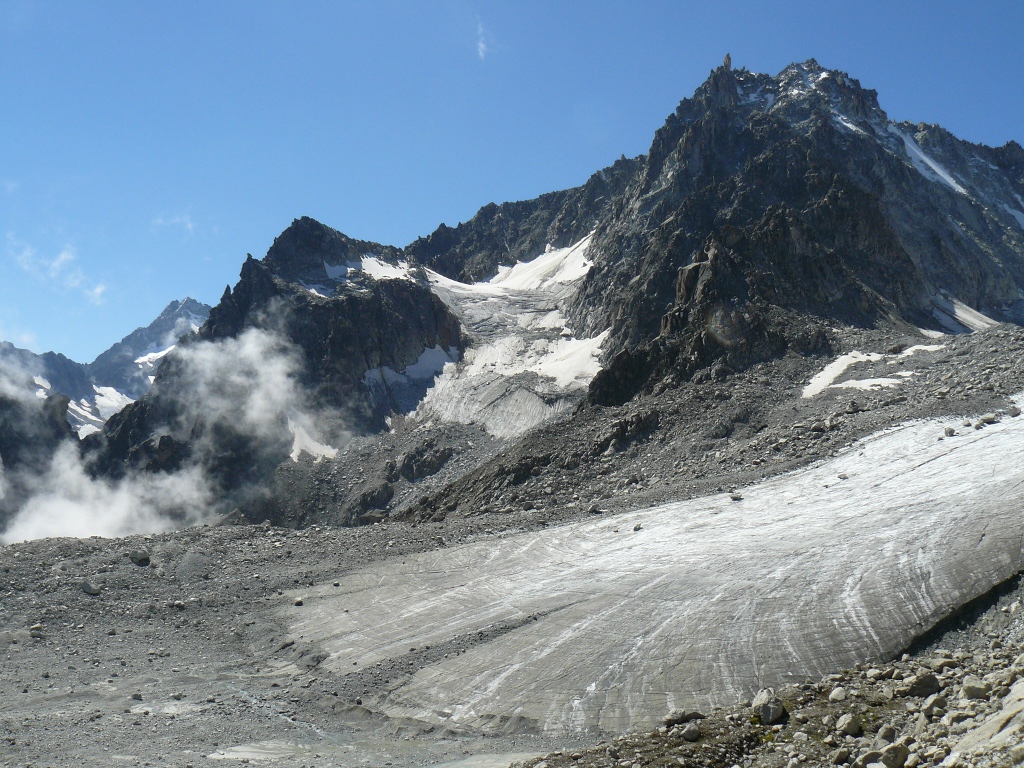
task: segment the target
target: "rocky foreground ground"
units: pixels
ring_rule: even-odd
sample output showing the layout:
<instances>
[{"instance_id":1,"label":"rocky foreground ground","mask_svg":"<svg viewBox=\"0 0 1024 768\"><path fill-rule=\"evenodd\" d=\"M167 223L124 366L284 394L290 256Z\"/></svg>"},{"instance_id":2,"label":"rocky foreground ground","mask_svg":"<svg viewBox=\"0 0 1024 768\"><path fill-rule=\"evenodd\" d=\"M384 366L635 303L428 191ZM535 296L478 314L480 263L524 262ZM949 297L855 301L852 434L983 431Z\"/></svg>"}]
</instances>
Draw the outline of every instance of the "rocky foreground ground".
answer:
<instances>
[{"instance_id":1,"label":"rocky foreground ground","mask_svg":"<svg viewBox=\"0 0 1024 768\"><path fill-rule=\"evenodd\" d=\"M742 702L694 716L679 712L663 730L634 734L583 735L570 740L513 732L493 738L382 717L370 703L442 654L459 654L487 640L478 633L457 638L445 648L411 648L398 660L340 673L324 672L317 650L290 637L282 612L294 606L296 589L330 584L357 568L404 555L646 506L674 498L741 486L832 454L862 436L907 418L936 416L936 437L986 427L984 416L1009 419L1014 409L1007 397L1024 389L1024 374L1018 368L1024 333L1002 327L940 342L943 348L898 358L909 347L929 340L865 333L844 339L841 347L888 355L849 372L862 379L902 370L914 371L897 386L874 389L837 388L803 399L803 387L830 359L795 357L669 391L598 414L590 441L549 428L549 456L579 458L574 468L526 447L502 461L483 462L477 475L456 481L442 505L443 470L425 502L412 502L378 524L354 529L215 526L123 539L51 539L0 547L0 765L218 765L224 759L294 766L426 765L478 759L462 765L634 765L771 766L881 763L890 767L940 764L1011 765L1021 762L1024 631L1020 588L1012 583L899 659L867 659L860 667L776 692L785 712L777 722ZM637 414L658 413L646 430L629 431Z\"/></svg>"}]
</instances>

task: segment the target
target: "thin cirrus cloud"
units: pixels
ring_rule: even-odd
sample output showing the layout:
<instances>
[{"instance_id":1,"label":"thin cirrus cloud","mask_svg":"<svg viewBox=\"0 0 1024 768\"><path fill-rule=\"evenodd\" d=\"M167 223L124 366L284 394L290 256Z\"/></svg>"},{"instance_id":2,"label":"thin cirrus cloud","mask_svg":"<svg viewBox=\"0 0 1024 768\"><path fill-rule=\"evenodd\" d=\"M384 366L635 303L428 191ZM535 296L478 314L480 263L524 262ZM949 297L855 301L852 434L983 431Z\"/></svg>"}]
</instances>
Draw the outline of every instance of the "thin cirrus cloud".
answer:
<instances>
[{"instance_id":1,"label":"thin cirrus cloud","mask_svg":"<svg viewBox=\"0 0 1024 768\"><path fill-rule=\"evenodd\" d=\"M172 215L162 215L155 217L152 221L153 227L180 227L189 234L193 234L195 225L189 213Z\"/></svg>"},{"instance_id":2,"label":"thin cirrus cloud","mask_svg":"<svg viewBox=\"0 0 1024 768\"><path fill-rule=\"evenodd\" d=\"M493 37L478 18L477 23L476 49L478 57L481 61L485 60L487 56L493 49Z\"/></svg>"},{"instance_id":3,"label":"thin cirrus cloud","mask_svg":"<svg viewBox=\"0 0 1024 768\"><path fill-rule=\"evenodd\" d=\"M15 263L25 272L60 288L78 292L91 303L98 305L103 302L106 287L103 283L92 281L76 263L77 255L73 246L66 246L52 259L39 255L35 248L29 245L17 242L14 237L8 234L9 251L13 256Z\"/></svg>"}]
</instances>

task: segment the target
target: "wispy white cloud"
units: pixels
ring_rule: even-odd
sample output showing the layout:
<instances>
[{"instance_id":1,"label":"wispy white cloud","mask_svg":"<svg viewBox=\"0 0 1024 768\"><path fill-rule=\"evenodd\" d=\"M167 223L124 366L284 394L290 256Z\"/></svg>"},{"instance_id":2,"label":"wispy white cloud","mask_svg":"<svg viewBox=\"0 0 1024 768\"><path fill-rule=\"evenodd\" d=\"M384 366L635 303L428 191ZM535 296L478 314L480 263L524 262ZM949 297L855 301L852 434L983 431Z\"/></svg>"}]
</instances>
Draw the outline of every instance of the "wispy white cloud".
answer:
<instances>
[{"instance_id":1,"label":"wispy white cloud","mask_svg":"<svg viewBox=\"0 0 1024 768\"><path fill-rule=\"evenodd\" d=\"M77 254L73 246L67 246L51 259L40 255L32 246L17 241L12 234L8 233L8 253L23 271L63 289L76 291L82 294L90 303L98 305L102 303L106 288L105 284L92 281L76 263Z\"/></svg>"},{"instance_id":2,"label":"wispy white cloud","mask_svg":"<svg viewBox=\"0 0 1024 768\"><path fill-rule=\"evenodd\" d=\"M59 279L66 268L73 263L76 257L74 252L69 248L65 248L56 258L47 265L47 272L52 279ZM79 275L70 276L75 282L75 288L80 283Z\"/></svg>"},{"instance_id":3,"label":"wispy white cloud","mask_svg":"<svg viewBox=\"0 0 1024 768\"><path fill-rule=\"evenodd\" d=\"M193 234L195 225L190 213L187 212L179 214L171 215L162 214L152 219L152 225L156 227L180 227L185 230L188 234Z\"/></svg>"},{"instance_id":4,"label":"wispy white cloud","mask_svg":"<svg viewBox=\"0 0 1024 768\"><path fill-rule=\"evenodd\" d=\"M493 38L484 25L478 17L477 22L477 35L476 48L478 57L481 61L485 60L488 54L492 52L493 48Z\"/></svg>"},{"instance_id":5,"label":"wispy white cloud","mask_svg":"<svg viewBox=\"0 0 1024 768\"><path fill-rule=\"evenodd\" d=\"M38 339L34 333L26 331L18 330L0 324L0 341L7 341L22 347L34 347Z\"/></svg>"},{"instance_id":6,"label":"wispy white cloud","mask_svg":"<svg viewBox=\"0 0 1024 768\"><path fill-rule=\"evenodd\" d=\"M19 184L16 180L8 179L0 179L0 188L6 196L11 196L15 194L19 188Z\"/></svg>"}]
</instances>

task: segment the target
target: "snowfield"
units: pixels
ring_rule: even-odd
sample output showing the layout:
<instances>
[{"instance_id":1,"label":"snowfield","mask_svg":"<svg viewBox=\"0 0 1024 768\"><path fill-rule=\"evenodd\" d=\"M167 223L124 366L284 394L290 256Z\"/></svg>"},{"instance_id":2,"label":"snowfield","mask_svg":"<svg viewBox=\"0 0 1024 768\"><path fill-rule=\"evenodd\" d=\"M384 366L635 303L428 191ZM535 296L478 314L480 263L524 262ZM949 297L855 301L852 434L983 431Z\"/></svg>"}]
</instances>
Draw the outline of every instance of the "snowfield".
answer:
<instances>
[{"instance_id":1,"label":"snowfield","mask_svg":"<svg viewBox=\"0 0 1024 768\"><path fill-rule=\"evenodd\" d=\"M432 289L459 318L472 342L461 362L445 368L412 416L425 422L432 419L465 424L478 423L496 438L513 438L569 410L600 369L600 356L607 332L588 338L577 338L567 325L562 310L564 302L592 266L586 255L590 236L569 247L558 249L549 248L533 260L502 268L493 279L475 284L460 283L428 270Z\"/></svg>"},{"instance_id":2,"label":"snowfield","mask_svg":"<svg viewBox=\"0 0 1024 768\"><path fill-rule=\"evenodd\" d=\"M412 648L458 646L458 638L506 622L516 628L428 665L388 692L378 706L388 715L497 732L514 722L555 734L650 728L669 709L733 702L765 686L813 678L868 658L890 657L953 610L1022 569L1024 418L1005 419L984 429L943 439L944 422L912 422L861 441L835 458L743 490L740 502L721 494L535 532L493 538L387 561L343 577L339 583L302 590L305 606L284 609L292 634L330 654L322 664L340 674L402 656Z\"/></svg>"}]
</instances>

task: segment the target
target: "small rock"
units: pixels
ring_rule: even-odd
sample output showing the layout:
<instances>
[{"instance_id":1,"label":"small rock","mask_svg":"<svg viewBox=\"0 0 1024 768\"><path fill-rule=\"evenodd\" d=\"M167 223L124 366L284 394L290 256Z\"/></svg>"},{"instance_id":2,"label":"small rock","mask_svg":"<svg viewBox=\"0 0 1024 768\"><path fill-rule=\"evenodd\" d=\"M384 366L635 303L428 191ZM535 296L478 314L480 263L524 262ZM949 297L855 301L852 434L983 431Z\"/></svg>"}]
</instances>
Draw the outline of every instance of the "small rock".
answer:
<instances>
[{"instance_id":1,"label":"small rock","mask_svg":"<svg viewBox=\"0 0 1024 768\"><path fill-rule=\"evenodd\" d=\"M882 752L877 750L872 750L863 753L854 761L853 768L864 768L873 763L878 763L882 756Z\"/></svg>"},{"instance_id":2,"label":"small rock","mask_svg":"<svg viewBox=\"0 0 1024 768\"><path fill-rule=\"evenodd\" d=\"M862 732L862 727L857 717L849 712L840 716L836 723L836 728L837 732L854 737L859 736Z\"/></svg>"},{"instance_id":3,"label":"small rock","mask_svg":"<svg viewBox=\"0 0 1024 768\"><path fill-rule=\"evenodd\" d=\"M294 605L297 606L303 606L304 604L303 599L301 598L296 598L294 601Z\"/></svg>"},{"instance_id":4,"label":"small rock","mask_svg":"<svg viewBox=\"0 0 1024 768\"><path fill-rule=\"evenodd\" d=\"M1014 418L1020 416L1022 410L1017 406L1015 405L1008 408L1007 412L1009 416Z\"/></svg>"},{"instance_id":5,"label":"small rock","mask_svg":"<svg viewBox=\"0 0 1024 768\"><path fill-rule=\"evenodd\" d=\"M946 707L947 701L943 695L939 694L933 694L926 698L922 705L921 712L929 719L934 717L937 710L941 710Z\"/></svg>"},{"instance_id":6,"label":"small rock","mask_svg":"<svg viewBox=\"0 0 1024 768\"><path fill-rule=\"evenodd\" d=\"M138 566L143 567L150 565L150 553L145 549L137 549L129 552L129 557L132 563Z\"/></svg>"},{"instance_id":7,"label":"small rock","mask_svg":"<svg viewBox=\"0 0 1024 768\"><path fill-rule=\"evenodd\" d=\"M995 424L1000 420L999 416L995 413L987 413L982 415L979 419L981 423L986 424Z\"/></svg>"},{"instance_id":8,"label":"small rock","mask_svg":"<svg viewBox=\"0 0 1024 768\"><path fill-rule=\"evenodd\" d=\"M634 532L642 530L642 526L643 527L641 523L637 523L633 528Z\"/></svg>"},{"instance_id":9,"label":"small rock","mask_svg":"<svg viewBox=\"0 0 1024 768\"><path fill-rule=\"evenodd\" d=\"M131 699L137 701L142 701L143 697L141 693L134 693L131 695Z\"/></svg>"},{"instance_id":10,"label":"small rock","mask_svg":"<svg viewBox=\"0 0 1024 768\"><path fill-rule=\"evenodd\" d=\"M950 426L946 426L944 432L946 437L951 437L956 436L957 432L956 429Z\"/></svg>"},{"instance_id":11,"label":"small rock","mask_svg":"<svg viewBox=\"0 0 1024 768\"><path fill-rule=\"evenodd\" d=\"M884 743L891 743L896 740L897 733L896 729L890 724L884 724L879 730L877 734L877 741Z\"/></svg>"},{"instance_id":12,"label":"small rock","mask_svg":"<svg viewBox=\"0 0 1024 768\"><path fill-rule=\"evenodd\" d=\"M850 755L850 751L847 747L842 747L837 749L830 754L829 759L830 764L835 765L842 765L849 762Z\"/></svg>"},{"instance_id":13,"label":"small rock","mask_svg":"<svg viewBox=\"0 0 1024 768\"><path fill-rule=\"evenodd\" d=\"M834 702L838 702L845 701L847 697L847 693L844 687L838 686L832 690L829 695L829 701Z\"/></svg>"},{"instance_id":14,"label":"small rock","mask_svg":"<svg viewBox=\"0 0 1024 768\"><path fill-rule=\"evenodd\" d=\"M948 657L941 657L933 659L928 662L928 666L936 673L940 673L948 668L954 668L959 666L959 662L952 658Z\"/></svg>"},{"instance_id":15,"label":"small rock","mask_svg":"<svg viewBox=\"0 0 1024 768\"><path fill-rule=\"evenodd\" d=\"M770 687L759 691L752 704L753 714L758 717L762 725L771 725L779 722L786 716L787 711L782 701Z\"/></svg>"},{"instance_id":16,"label":"small rock","mask_svg":"<svg viewBox=\"0 0 1024 768\"><path fill-rule=\"evenodd\" d=\"M683 739L689 742L695 742L700 738L701 734L699 726L696 722L688 722L683 728L680 735Z\"/></svg>"},{"instance_id":17,"label":"small rock","mask_svg":"<svg viewBox=\"0 0 1024 768\"><path fill-rule=\"evenodd\" d=\"M889 744L882 752L880 762L889 768L904 768L905 763L910 754L908 748L900 742Z\"/></svg>"},{"instance_id":18,"label":"small rock","mask_svg":"<svg viewBox=\"0 0 1024 768\"><path fill-rule=\"evenodd\" d=\"M85 578L81 583L81 588L84 593L93 596L98 596L101 592L100 586Z\"/></svg>"},{"instance_id":19,"label":"small rock","mask_svg":"<svg viewBox=\"0 0 1024 768\"><path fill-rule=\"evenodd\" d=\"M919 675L914 675L904 680L904 684L897 689L898 694L905 697L914 697L923 698L939 692L941 689L941 685L937 677L930 672Z\"/></svg>"},{"instance_id":20,"label":"small rock","mask_svg":"<svg viewBox=\"0 0 1024 768\"><path fill-rule=\"evenodd\" d=\"M662 719L663 724L668 727L684 724L697 720L703 719L707 716L697 711L688 711L678 709L672 711Z\"/></svg>"},{"instance_id":21,"label":"small rock","mask_svg":"<svg viewBox=\"0 0 1024 768\"><path fill-rule=\"evenodd\" d=\"M730 499L735 502L741 501L743 500L743 496L741 494L737 493L733 493L731 494L730 495Z\"/></svg>"},{"instance_id":22,"label":"small rock","mask_svg":"<svg viewBox=\"0 0 1024 768\"><path fill-rule=\"evenodd\" d=\"M966 699L983 699L987 698L991 691L991 686L976 676L972 675L967 675L964 679L961 692L961 696Z\"/></svg>"}]
</instances>

